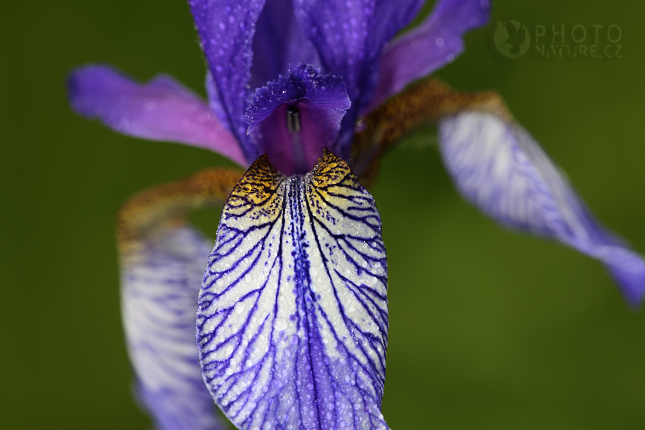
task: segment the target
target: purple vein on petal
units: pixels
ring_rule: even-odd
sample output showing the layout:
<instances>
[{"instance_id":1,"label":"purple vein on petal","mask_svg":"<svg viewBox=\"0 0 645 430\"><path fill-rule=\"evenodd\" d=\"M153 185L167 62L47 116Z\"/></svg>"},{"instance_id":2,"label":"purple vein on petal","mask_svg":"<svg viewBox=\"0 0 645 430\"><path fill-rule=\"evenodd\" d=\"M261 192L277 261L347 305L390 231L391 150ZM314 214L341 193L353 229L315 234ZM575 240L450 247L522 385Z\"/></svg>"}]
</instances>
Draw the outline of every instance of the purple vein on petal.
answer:
<instances>
[{"instance_id":1,"label":"purple vein on petal","mask_svg":"<svg viewBox=\"0 0 645 430\"><path fill-rule=\"evenodd\" d=\"M407 85L430 74L439 68L453 61L463 50L463 37L465 33L488 23L490 12L490 0L440 0L435 6L433 11L425 21L408 33L395 40L384 50L378 66L378 83L375 95L369 107L363 114L375 108L391 96L398 93Z\"/></svg>"},{"instance_id":2,"label":"purple vein on petal","mask_svg":"<svg viewBox=\"0 0 645 430\"><path fill-rule=\"evenodd\" d=\"M620 287L624 296L633 305L639 304L645 293L645 264L642 258L600 224L535 141L521 126L489 114L466 111L440 121L440 144L443 160L457 187L466 198L503 225L558 240L582 252L603 262Z\"/></svg>"},{"instance_id":3,"label":"purple vein on petal","mask_svg":"<svg viewBox=\"0 0 645 430\"><path fill-rule=\"evenodd\" d=\"M199 366L194 327L195 311L203 269L212 243L190 228L183 227L162 230L146 240L141 247L134 247L135 251L122 255L122 311L128 350L136 376L138 396L144 407L149 410L159 430L222 430L227 428L215 415L213 402L203 381Z\"/></svg>"},{"instance_id":4,"label":"purple vein on petal","mask_svg":"<svg viewBox=\"0 0 645 430\"><path fill-rule=\"evenodd\" d=\"M67 83L70 102L75 111L88 118L97 118L112 129L128 135L147 139L182 143L204 148L220 154L243 166L248 165L235 138L224 128L203 100L169 76L161 75L144 84L138 83L109 67L100 65L91 65L75 69L70 75Z\"/></svg>"},{"instance_id":5,"label":"purple vein on petal","mask_svg":"<svg viewBox=\"0 0 645 430\"><path fill-rule=\"evenodd\" d=\"M272 168L265 156L255 162L230 196L222 214L216 245L210 257L199 300L197 328L203 374L213 397L232 422L241 429L252 430L263 428L334 429L388 429L380 411L384 385L388 322L386 293L387 269L379 216L372 197L362 188L345 163L327 151L323 161L309 174L285 178Z\"/></svg>"}]
</instances>

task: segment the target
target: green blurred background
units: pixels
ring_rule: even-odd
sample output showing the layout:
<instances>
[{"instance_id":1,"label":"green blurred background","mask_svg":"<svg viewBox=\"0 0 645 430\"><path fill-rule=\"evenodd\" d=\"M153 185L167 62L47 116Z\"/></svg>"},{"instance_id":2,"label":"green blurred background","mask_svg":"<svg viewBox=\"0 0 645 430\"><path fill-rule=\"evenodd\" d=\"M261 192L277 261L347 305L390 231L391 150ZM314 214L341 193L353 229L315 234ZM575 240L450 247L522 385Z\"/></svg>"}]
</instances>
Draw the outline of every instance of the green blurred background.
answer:
<instances>
[{"instance_id":1,"label":"green blurred background","mask_svg":"<svg viewBox=\"0 0 645 430\"><path fill-rule=\"evenodd\" d=\"M2 2L0 93L0 189L3 205L0 215L2 297L0 301L1 359L0 429L145 429L150 423L131 398L131 377L120 324L118 274L113 232L115 214L121 203L142 188L180 178L207 166L228 164L222 157L200 149L124 137L72 113L66 102L64 79L71 68L90 62L109 62L143 81L164 70L203 95L204 66L187 6L183 0L114 0L107 2L33 0L28 2ZM645 315L628 307L599 263L560 245L504 231L457 196L437 154L435 129L429 128L404 142L384 159L380 179L372 190L381 211L389 257L390 340L384 414L393 429L645 429ZM573 0L533 2L496 0L491 26L466 36L466 53L437 74L458 89L495 89L504 97L515 115L563 168L600 219L629 240L637 251L645 252L645 176L644 95L645 3ZM533 47L519 60L503 60L490 45L496 21L515 20L526 24L533 35L535 25L547 26L546 44L551 43L550 25L584 25L588 32L586 45L593 43L593 25L603 25L599 44L607 43L604 32L610 24L622 27L621 58L575 59L538 58ZM195 213L195 223L212 236L216 232L217 210Z\"/></svg>"}]
</instances>

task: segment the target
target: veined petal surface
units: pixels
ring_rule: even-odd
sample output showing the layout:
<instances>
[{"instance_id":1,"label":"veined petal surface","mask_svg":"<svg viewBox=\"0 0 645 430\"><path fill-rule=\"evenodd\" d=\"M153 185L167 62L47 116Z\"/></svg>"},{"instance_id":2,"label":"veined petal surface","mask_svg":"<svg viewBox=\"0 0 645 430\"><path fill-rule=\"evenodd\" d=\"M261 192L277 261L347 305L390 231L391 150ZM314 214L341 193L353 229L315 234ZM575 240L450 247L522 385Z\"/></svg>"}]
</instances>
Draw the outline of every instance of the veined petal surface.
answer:
<instances>
[{"instance_id":1,"label":"veined petal surface","mask_svg":"<svg viewBox=\"0 0 645 430\"><path fill-rule=\"evenodd\" d=\"M244 167L248 165L236 140L221 124L203 100L171 77L162 75L145 84L138 83L109 67L98 65L91 65L76 69L69 77L67 83L70 102L76 112L88 118L98 118L109 127L124 134L147 139L183 143L208 149L225 156Z\"/></svg>"},{"instance_id":2,"label":"veined petal surface","mask_svg":"<svg viewBox=\"0 0 645 430\"><path fill-rule=\"evenodd\" d=\"M139 398L145 407L150 411L158 430L218 430L227 428L216 418L213 401L203 381L199 366L194 326L196 304L204 268L212 243L190 228L182 227L162 230L149 238L141 246L131 247L129 252L121 256L122 286L122 307L124 327L130 358L136 375Z\"/></svg>"},{"instance_id":3,"label":"veined petal surface","mask_svg":"<svg viewBox=\"0 0 645 430\"><path fill-rule=\"evenodd\" d=\"M578 250L603 262L621 288L624 295L631 304L639 304L645 292L645 264L640 256L632 251L602 226L594 217L532 137L519 125L486 113L465 112L440 120L440 145L444 162L457 187L466 198L503 225L556 239Z\"/></svg>"},{"instance_id":4,"label":"veined petal surface","mask_svg":"<svg viewBox=\"0 0 645 430\"><path fill-rule=\"evenodd\" d=\"M345 162L327 150L312 172L287 178L278 173L264 155L254 163L232 192L223 211L215 247L210 257L199 299L197 329L203 375L213 397L224 412L235 425L244 430L293 429L388 429L380 411L384 385L388 322L386 289L387 273L385 249L382 241L380 218L371 195L360 185Z\"/></svg>"},{"instance_id":5,"label":"veined petal surface","mask_svg":"<svg viewBox=\"0 0 645 430\"><path fill-rule=\"evenodd\" d=\"M491 6L489 0L440 0L436 4L432 13L425 21L408 33L395 40L384 49L378 68L378 82L376 92L367 111L374 109L389 97L399 92L406 86L416 80L427 76L437 69L454 60L463 50L463 37L466 32L482 26L488 23Z\"/></svg>"}]
</instances>

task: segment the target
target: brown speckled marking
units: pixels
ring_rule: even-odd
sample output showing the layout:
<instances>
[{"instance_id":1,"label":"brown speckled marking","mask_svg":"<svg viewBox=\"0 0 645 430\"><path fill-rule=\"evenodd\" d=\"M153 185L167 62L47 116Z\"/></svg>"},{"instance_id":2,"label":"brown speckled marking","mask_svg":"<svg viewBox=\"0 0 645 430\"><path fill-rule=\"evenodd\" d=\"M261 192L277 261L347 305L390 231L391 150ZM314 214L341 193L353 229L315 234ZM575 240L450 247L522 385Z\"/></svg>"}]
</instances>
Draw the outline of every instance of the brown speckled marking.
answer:
<instances>
[{"instance_id":1,"label":"brown speckled marking","mask_svg":"<svg viewBox=\"0 0 645 430\"><path fill-rule=\"evenodd\" d=\"M264 154L254 161L247 171L235 186L226 202L226 210L231 212L234 215L238 215L246 210L250 207L275 207L276 191L280 184L285 178L280 172L276 170L270 162L268 156Z\"/></svg>"},{"instance_id":2,"label":"brown speckled marking","mask_svg":"<svg viewBox=\"0 0 645 430\"><path fill-rule=\"evenodd\" d=\"M233 189L224 207L223 218L244 216L248 220L260 223L270 222L280 215L284 198L284 192L280 192L279 188L285 186L286 177L274 168L270 162L267 155L263 155L255 161ZM309 194L311 202L324 196L330 200L334 200L347 193L347 187L354 189L361 187L348 164L325 148L322 155L308 176L311 180L311 184L318 192Z\"/></svg>"},{"instance_id":3,"label":"brown speckled marking","mask_svg":"<svg viewBox=\"0 0 645 430\"><path fill-rule=\"evenodd\" d=\"M121 253L129 253L138 249L138 245L164 227L183 224L188 211L208 206L214 206L223 203L243 173L241 170L226 168L211 168L202 171L184 180L158 186L145 190L132 197L122 208L117 215L117 240Z\"/></svg>"},{"instance_id":4,"label":"brown speckled marking","mask_svg":"<svg viewBox=\"0 0 645 430\"><path fill-rule=\"evenodd\" d=\"M313 185L320 188L337 184L344 180L347 175L353 175L351 169L347 163L325 148L323 151L323 156L321 156L312 171L312 179Z\"/></svg>"},{"instance_id":5,"label":"brown speckled marking","mask_svg":"<svg viewBox=\"0 0 645 430\"><path fill-rule=\"evenodd\" d=\"M324 148L322 157L320 157L316 165L311 172L307 175L310 179L310 186L314 188L315 192L311 191L307 192L307 198L311 209L321 216L323 210L329 203L339 208L344 208L351 203L352 198L361 194L362 187L358 180L347 163L328 150Z\"/></svg>"},{"instance_id":6,"label":"brown speckled marking","mask_svg":"<svg viewBox=\"0 0 645 430\"><path fill-rule=\"evenodd\" d=\"M442 117L466 110L488 112L503 118L510 118L510 114L504 103L496 92L465 92L455 91L446 84L436 79L427 79L411 86L370 113L362 120L364 128L355 135L350 161L362 184L367 187L373 183L378 172L378 162L381 155L407 134L426 124L435 122Z\"/></svg>"}]
</instances>

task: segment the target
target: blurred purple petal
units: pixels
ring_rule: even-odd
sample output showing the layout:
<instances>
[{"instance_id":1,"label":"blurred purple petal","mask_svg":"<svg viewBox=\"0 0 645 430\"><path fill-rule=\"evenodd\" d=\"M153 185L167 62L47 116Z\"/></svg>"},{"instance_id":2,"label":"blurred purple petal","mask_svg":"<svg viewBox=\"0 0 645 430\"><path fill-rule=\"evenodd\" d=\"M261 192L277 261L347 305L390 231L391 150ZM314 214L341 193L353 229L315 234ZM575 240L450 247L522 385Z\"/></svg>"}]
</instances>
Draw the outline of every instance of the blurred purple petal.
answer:
<instances>
[{"instance_id":1,"label":"blurred purple petal","mask_svg":"<svg viewBox=\"0 0 645 430\"><path fill-rule=\"evenodd\" d=\"M490 5L489 0L440 0L429 17L421 24L413 30L392 42L383 52L378 68L378 85L370 106L364 113L373 109L391 96L399 92L410 83L424 77L453 60L463 51L463 36L466 32L489 23Z\"/></svg>"},{"instance_id":2,"label":"blurred purple petal","mask_svg":"<svg viewBox=\"0 0 645 430\"><path fill-rule=\"evenodd\" d=\"M359 184L346 163L327 151L315 171L303 176L284 177L272 169L265 156L256 161L234 189L222 213L215 248L210 258L199 300L197 325L200 356L204 377L216 402L233 423L240 429L388 429L380 411L384 385L388 322L386 254L381 235L381 221L372 196Z\"/></svg>"},{"instance_id":3,"label":"blurred purple petal","mask_svg":"<svg viewBox=\"0 0 645 430\"><path fill-rule=\"evenodd\" d=\"M236 136L249 163L260 155L259 151L246 133L246 126L244 115L251 93L248 87L253 56L252 43L256 23L264 4L264 0L252 0L244 2L229 0L188 0L189 4L208 65L220 104L226 116L229 130Z\"/></svg>"},{"instance_id":4,"label":"blurred purple petal","mask_svg":"<svg viewBox=\"0 0 645 430\"><path fill-rule=\"evenodd\" d=\"M145 84L138 83L106 66L92 65L77 69L68 77L68 90L71 106L80 114L86 117L97 118L114 130L133 136L148 139L183 143L211 150L227 157L238 164L246 166L246 161L236 140L227 130L222 127L204 101L170 77L162 75Z\"/></svg>"},{"instance_id":5,"label":"blurred purple petal","mask_svg":"<svg viewBox=\"0 0 645 430\"><path fill-rule=\"evenodd\" d=\"M247 111L246 118L253 135L261 150L269 155L270 160L279 171L289 176L295 173L303 174L312 169L325 148L335 149L336 140L342 119L351 104L341 79L330 74L324 75L309 65L301 64L286 76L280 76L278 80L269 83L264 87L257 90ZM289 130L287 123L289 114L294 125L298 130Z\"/></svg>"},{"instance_id":6,"label":"blurred purple petal","mask_svg":"<svg viewBox=\"0 0 645 430\"><path fill-rule=\"evenodd\" d=\"M294 0L295 13L301 27L316 48L324 69L342 78L352 102L352 107L344 119L341 133L339 157L348 158L357 116L370 102L376 82L376 64L386 43L415 16L423 2L419 0L403 0L396 2L388 0Z\"/></svg>"},{"instance_id":7,"label":"blurred purple petal","mask_svg":"<svg viewBox=\"0 0 645 430\"><path fill-rule=\"evenodd\" d=\"M280 75L286 75L288 71L303 62L319 68L320 62L314 47L307 39L297 24L294 13L292 0L267 0L264 8L261 13L256 26L256 32L253 39L253 62L251 70L251 88L258 88L264 86L267 82L275 80Z\"/></svg>"},{"instance_id":8,"label":"blurred purple petal","mask_svg":"<svg viewBox=\"0 0 645 430\"><path fill-rule=\"evenodd\" d=\"M627 248L623 243L604 228L593 216L539 146L521 126L484 113L464 112L440 121L441 148L443 159L458 188L466 198L503 225L556 239L578 250L603 262L621 288L624 295L631 304L639 304L645 292L645 264L640 256Z\"/></svg>"},{"instance_id":9,"label":"blurred purple petal","mask_svg":"<svg viewBox=\"0 0 645 430\"><path fill-rule=\"evenodd\" d=\"M222 105L219 94L211 73L207 71L205 82L205 86L208 99L208 103L211 110L216 116L219 120L222 127L230 131L228 119L227 114Z\"/></svg>"},{"instance_id":10,"label":"blurred purple petal","mask_svg":"<svg viewBox=\"0 0 645 430\"><path fill-rule=\"evenodd\" d=\"M203 271L212 243L191 229L179 228L160 233L135 251L122 257L122 306L124 326L130 358L136 375L139 399L150 412L159 430L217 430L227 428L216 418L213 401L203 381L198 362L198 351L195 341L195 308Z\"/></svg>"}]
</instances>

